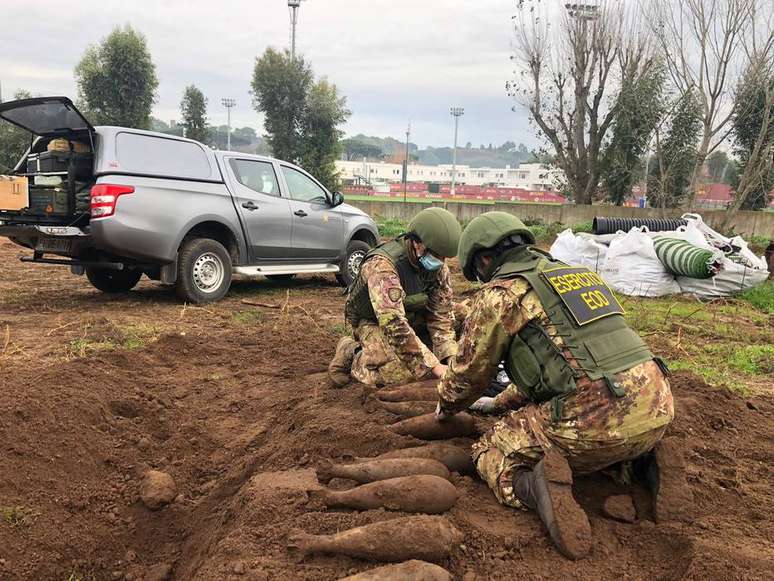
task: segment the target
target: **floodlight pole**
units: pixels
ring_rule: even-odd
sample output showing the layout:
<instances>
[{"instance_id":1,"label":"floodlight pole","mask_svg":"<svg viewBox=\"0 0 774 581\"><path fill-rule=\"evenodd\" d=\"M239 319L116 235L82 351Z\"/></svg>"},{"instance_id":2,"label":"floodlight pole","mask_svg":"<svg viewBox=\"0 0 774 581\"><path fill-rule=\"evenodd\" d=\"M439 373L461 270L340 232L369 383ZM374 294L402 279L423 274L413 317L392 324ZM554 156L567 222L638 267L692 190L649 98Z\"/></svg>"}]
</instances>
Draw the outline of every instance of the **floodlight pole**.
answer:
<instances>
[{"instance_id":1,"label":"floodlight pole","mask_svg":"<svg viewBox=\"0 0 774 581\"><path fill-rule=\"evenodd\" d=\"M291 58L295 60L296 36L296 30L298 18L298 9L299 9L301 0L288 0L288 6L290 11L291 21Z\"/></svg>"},{"instance_id":2,"label":"floodlight pole","mask_svg":"<svg viewBox=\"0 0 774 581\"><path fill-rule=\"evenodd\" d=\"M456 159L457 149L458 127L458 120L464 113L464 108L460 107L450 107L450 113L454 118L454 140L451 183L450 195L455 196L456 176Z\"/></svg>"},{"instance_id":3,"label":"floodlight pole","mask_svg":"<svg viewBox=\"0 0 774 581\"><path fill-rule=\"evenodd\" d=\"M222 98L222 105L227 108L227 150L231 152L231 139L230 141L231 133L231 122L230 113L231 109L236 105L235 99L231 98Z\"/></svg>"}]
</instances>

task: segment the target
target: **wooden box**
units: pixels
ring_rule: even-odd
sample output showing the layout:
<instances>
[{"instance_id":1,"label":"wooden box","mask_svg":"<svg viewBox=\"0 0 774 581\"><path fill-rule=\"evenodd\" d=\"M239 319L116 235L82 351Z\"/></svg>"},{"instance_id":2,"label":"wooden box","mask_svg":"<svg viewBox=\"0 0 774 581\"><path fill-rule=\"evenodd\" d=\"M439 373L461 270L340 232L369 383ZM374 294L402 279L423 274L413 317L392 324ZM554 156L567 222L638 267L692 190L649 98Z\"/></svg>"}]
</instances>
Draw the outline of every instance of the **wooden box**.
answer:
<instances>
[{"instance_id":1,"label":"wooden box","mask_svg":"<svg viewBox=\"0 0 774 581\"><path fill-rule=\"evenodd\" d=\"M29 203L29 190L27 177L0 175L0 210L5 210L16 211L28 207Z\"/></svg>"}]
</instances>

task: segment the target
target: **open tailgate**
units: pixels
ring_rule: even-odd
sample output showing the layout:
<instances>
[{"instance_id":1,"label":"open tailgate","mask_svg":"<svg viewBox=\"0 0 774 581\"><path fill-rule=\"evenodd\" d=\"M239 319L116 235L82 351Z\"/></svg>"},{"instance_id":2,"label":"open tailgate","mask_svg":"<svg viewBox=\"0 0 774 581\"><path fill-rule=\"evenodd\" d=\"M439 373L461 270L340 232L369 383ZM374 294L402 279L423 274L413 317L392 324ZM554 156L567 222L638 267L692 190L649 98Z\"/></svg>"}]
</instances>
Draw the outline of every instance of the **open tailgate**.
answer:
<instances>
[{"instance_id":1,"label":"open tailgate","mask_svg":"<svg viewBox=\"0 0 774 581\"><path fill-rule=\"evenodd\" d=\"M0 103L0 118L20 127L36 135L44 137L54 137L62 135L85 132L93 134L94 128L88 121L77 109L69 98L58 96L56 97L41 97Z\"/></svg>"}]
</instances>

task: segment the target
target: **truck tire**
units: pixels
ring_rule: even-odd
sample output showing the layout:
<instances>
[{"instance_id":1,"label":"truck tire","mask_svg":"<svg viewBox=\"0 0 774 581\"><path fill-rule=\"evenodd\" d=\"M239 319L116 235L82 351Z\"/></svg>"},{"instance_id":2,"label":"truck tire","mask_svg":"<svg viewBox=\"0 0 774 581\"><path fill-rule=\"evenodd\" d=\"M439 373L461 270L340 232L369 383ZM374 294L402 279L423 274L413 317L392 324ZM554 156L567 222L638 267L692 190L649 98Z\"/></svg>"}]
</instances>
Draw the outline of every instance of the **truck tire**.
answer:
<instances>
[{"instance_id":1,"label":"truck tire","mask_svg":"<svg viewBox=\"0 0 774 581\"><path fill-rule=\"evenodd\" d=\"M347 246L345 259L340 266L340 271L336 276L337 281L344 287L348 287L356 278L359 272L361 262L371 248L368 243L358 240L351 240Z\"/></svg>"},{"instance_id":2,"label":"truck tire","mask_svg":"<svg viewBox=\"0 0 774 581\"><path fill-rule=\"evenodd\" d=\"M229 290L232 277L232 259L224 246L215 240L207 238L192 238L184 241L178 255L178 269L176 287L176 293L184 301L197 304L216 301L222 298Z\"/></svg>"},{"instance_id":3,"label":"truck tire","mask_svg":"<svg viewBox=\"0 0 774 581\"><path fill-rule=\"evenodd\" d=\"M94 287L103 292L110 293L123 293L127 292L136 286L142 276L142 271L130 269L119 270L115 270L93 267L86 267L86 275L89 281Z\"/></svg>"}]
</instances>

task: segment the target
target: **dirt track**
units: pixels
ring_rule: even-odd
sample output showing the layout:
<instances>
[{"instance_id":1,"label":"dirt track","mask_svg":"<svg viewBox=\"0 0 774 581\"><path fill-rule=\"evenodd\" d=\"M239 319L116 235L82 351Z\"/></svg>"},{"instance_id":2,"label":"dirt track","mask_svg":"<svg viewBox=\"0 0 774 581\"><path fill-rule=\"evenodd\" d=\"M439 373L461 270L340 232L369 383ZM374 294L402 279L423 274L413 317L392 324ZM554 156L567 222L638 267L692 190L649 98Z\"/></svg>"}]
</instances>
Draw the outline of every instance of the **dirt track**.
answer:
<instances>
[{"instance_id":1,"label":"dirt track","mask_svg":"<svg viewBox=\"0 0 774 581\"><path fill-rule=\"evenodd\" d=\"M285 551L285 537L293 529L322 534L400 515L379 510L360 513L309 508L305 494L315 462L325 457L366 456L419 443L384 428L394 417L385 412L365 413L360 387L331 390L323 373L341 329L341 291L330 279L310 278L285 284L240 282L226 301L204 308L182 307L169 290L146 281L130 295L108 298L64 270L17 263L18 248L0 240L0 259L5 265L0 296L0 510L16 506L16 519L0 518L0 579L163 579L168 571L170 579L334 579L375 565L343 557L314 557L297 564ZM770 468L774 460L774 406L770 395L746 400L680 372L673 379L678 416L669 433L684 442L695 501L689 521L654 525L644 489L633 488L639 520L631 525L604 519L600 507L607 495L627 491L602 474L579 479L575 494L590 516L595 538L591 557L579 563L567 562L554 551L534 515L499 507L484 484L469 477L453 477L462 498L447 515L465 534L464 544L446 565L456 578L474 579L569 577L585 579L765 579L774 568L774 507ZM146 510L138 499L139 477L149 467L165 470L174 476L181 493L173 504L157 513ZM278 308L245 306L243 299L263 302Z\"/></svg>"}]
</instances>

